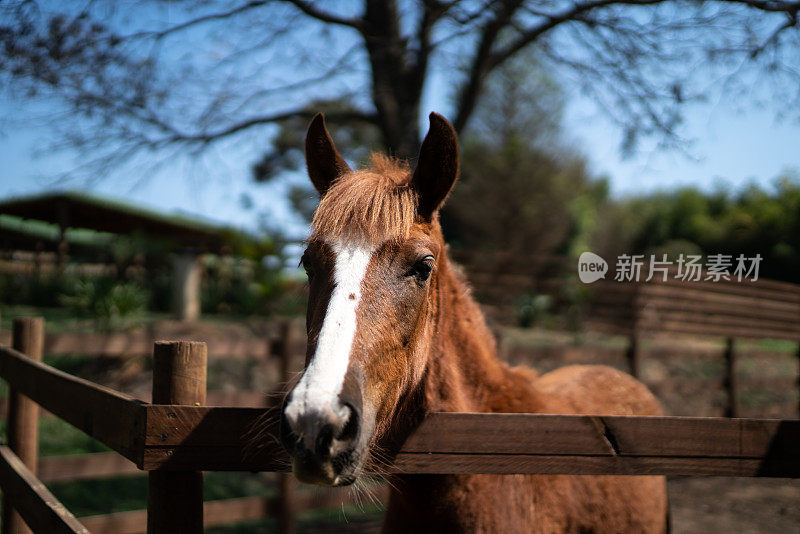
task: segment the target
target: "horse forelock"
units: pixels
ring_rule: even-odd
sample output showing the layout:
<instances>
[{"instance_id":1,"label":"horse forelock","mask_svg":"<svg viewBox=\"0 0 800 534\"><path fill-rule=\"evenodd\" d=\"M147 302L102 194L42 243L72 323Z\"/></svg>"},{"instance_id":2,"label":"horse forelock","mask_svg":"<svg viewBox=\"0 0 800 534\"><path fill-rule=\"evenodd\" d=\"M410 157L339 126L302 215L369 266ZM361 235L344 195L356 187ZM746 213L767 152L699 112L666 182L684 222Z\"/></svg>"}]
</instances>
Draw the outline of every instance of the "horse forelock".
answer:
<instances>
[{"instance_id":1,"label":"horse forelock","mask_svg":"<svg viewBox=\"0 0 800 534\"><path fill-rule=\"evenodd\" d=\"M321 199L313 217L311 239L321 239L329 242L360 241L374 246L391 239L408 239L416 219L416 196L409 185L410 171L406 163L379 154L372 154L369 168L345 174L336 180Z\"/></svg>"}]
</instances>

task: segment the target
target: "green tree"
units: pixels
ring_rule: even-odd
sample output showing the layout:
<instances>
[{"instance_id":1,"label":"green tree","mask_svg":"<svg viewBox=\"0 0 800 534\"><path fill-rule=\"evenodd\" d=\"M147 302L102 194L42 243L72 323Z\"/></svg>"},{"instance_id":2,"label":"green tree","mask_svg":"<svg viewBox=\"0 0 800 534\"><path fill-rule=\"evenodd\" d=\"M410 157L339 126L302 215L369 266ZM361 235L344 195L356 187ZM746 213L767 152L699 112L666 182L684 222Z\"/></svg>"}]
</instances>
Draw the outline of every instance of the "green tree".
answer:
<instances>
[{"instance_id":1,"label":"green tree","mask_svg":"<svg viewBox=\"0 0 800 534\"><path fill-rule=\"evenodd\" d=\"M473 125L463 140L461 177L442 213L443 226L449 242L469 249L490 249L535 254L554 252L570 252L570 241L581 238L583 217L589 217L596 201L602 201L605 189L603 181L592 181L581 156L567 147L562 129L564 92L552 78L544 75L543 70L529 55L523 55L497 71L487 82L481 105L476 110Z\"/></svg>"},{"instance_id":2,"label":"green tree","mask_svg":"<svg viewBox=\"0 0 800 534\"><path fill-rule=\"evenodd\" d=\"M621 253L636 254L667 254L674 259L679 254L726 254L735 257L741 254L750 257L761 254L760 276L800 283L800 176L785 175L777 178L769 189L753 184L735 193L719 190L708 193L692 188L687 188L617 201L611 206L598 231L597 249L609 257L615 257Z\"/></svg>"}]
</instances>

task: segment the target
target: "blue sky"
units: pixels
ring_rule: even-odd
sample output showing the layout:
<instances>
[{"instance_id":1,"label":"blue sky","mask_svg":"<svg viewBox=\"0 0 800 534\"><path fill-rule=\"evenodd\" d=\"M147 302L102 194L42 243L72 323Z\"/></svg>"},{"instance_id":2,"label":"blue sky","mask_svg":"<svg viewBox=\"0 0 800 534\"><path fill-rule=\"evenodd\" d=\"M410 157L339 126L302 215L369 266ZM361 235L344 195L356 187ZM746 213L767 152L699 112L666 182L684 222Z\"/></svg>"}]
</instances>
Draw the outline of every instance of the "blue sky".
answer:
<instances>
[{"instance_id":1,"label":"blue sky","mask_svg":"<svg viewBox=\"0 0 800 534\"><path fill-rule=\"evenodd\" d=\"M693 186L708 190L718 187L736 190L752 182L768 187L776 176L786 172L800 171L800 125L797 121L777 120L773 111L763 109L740 112L730 103L721 103L715 106L697 106L689 113L683 134L692 140L685 151L658 150L652 142L644 143L635 156L627 159L621 157L619 150L621 133L601 117L581 112L571 114L568 120L571 124L570 133L579 139L581 149L588 155L594 171L609 177L614 195L621 196L685 186Z\"/></svg>"}]
</instances>

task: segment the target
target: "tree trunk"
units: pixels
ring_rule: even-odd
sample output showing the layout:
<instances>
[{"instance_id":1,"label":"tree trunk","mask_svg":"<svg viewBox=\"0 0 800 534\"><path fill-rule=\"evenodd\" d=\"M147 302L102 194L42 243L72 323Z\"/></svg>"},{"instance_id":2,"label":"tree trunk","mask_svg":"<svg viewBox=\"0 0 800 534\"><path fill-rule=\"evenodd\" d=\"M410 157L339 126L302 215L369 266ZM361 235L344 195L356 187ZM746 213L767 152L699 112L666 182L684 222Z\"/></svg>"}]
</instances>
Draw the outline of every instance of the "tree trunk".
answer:
<instances>
[{"instance_id":1,"label":"tree trunk","mask_svg":"<svg viewBox=\"0 0 800 534\"><path fill-rule=\"evenodd\" d=\"M385 145L391 154L405 158L414 157L419 147L420 139L418 123L419 117L419 106L424 76L418 76L427 69L427 55L422 64L410 60L406 41L400 36L399 17L395 0L367 0L366 5L364 38L371 65L372 77L372 94L379 118L379 127L384 138Z\"/></svg>"}]
</instances>

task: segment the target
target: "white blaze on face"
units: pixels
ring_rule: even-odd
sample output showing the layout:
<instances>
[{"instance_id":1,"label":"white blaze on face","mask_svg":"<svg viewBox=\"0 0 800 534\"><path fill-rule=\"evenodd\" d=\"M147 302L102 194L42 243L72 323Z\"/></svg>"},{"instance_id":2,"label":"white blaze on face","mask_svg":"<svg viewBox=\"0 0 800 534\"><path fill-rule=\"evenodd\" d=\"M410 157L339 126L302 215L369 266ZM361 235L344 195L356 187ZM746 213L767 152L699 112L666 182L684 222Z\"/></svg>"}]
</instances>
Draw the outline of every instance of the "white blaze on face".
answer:
<instances>
[{"instance_id":1,"label":"white blaze on face","mask_svg":"<svg viewBox=\"0 0 800 534\"><path fill-rule=\"evenodd\" d=\"M331 243L335 257L333 278L334 284L325 317L318 338L316 350L303 376L293 392L291 400L285 411L286 416L293 425L295 430L305 434L305 429L296 426L302 415L312 412L323 414L333 411L345 410L338 398L343 386L356 329L356 311L361 295L361 286L374 249L362 243L344 242ZM340 417L347 414L337 413Z\"/></svg>"}]
</instances>

